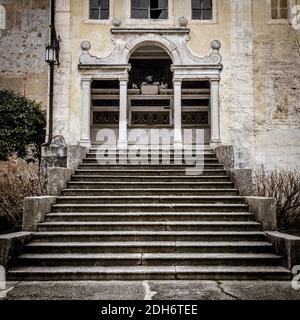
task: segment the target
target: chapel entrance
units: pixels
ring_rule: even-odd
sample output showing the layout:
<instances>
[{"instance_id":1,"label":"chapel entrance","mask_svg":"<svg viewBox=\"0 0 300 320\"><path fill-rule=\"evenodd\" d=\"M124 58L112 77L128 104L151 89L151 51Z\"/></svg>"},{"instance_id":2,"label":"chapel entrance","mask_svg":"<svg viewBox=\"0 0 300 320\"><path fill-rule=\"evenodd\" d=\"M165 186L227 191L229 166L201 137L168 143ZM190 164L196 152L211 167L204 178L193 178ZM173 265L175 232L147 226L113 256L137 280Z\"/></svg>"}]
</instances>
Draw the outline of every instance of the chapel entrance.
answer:
<instances>
[{"instance_id":1,"label":"chapel entrance","mask_svg":"<svg viewBox=\"0 0 300 320\"><path fill-rule=\"evenodd\" d=\"M120 121L126 118L127 128L127 133L134 129L145 129L147 130L159 128L171 129L176 128L176 118L178 124L178 116L181 122L180 126L183 130L187 128L204 130L205 143L210 143L211 137L211 116L210 112L211 94L210 90L211 86L209 80L203 79L182 79L179 84L174 78L173 70L173 61L167 52L159 46L151 45L145 45L136 49L131 55L129 61L130 69L128 73L127 87L125 92L126 114L120 112L121 96L124 105L124 92L119 91L123 88L119 80L94 80L91 85L92 97L91 137L92 142L95 141L98 129L103 128L110 128L115 130L117 138L120 139ZM176 113L176 103L180 105L180 114Z\"/></svg>"}]
</instances>

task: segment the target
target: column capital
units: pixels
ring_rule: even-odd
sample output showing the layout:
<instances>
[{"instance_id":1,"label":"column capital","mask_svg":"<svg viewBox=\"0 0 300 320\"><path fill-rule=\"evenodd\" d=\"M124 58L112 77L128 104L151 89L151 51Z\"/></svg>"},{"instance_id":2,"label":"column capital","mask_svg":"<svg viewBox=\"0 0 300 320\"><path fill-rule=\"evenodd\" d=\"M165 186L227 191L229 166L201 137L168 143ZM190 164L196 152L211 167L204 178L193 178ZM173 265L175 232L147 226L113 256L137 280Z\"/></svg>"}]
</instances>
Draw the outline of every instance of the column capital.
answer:
<instances>
[{"instance_id":1,"label":"column capital","mask_svg":"<svg viewBox=\"0 0 300 320\"><path fill-rule=\"evenodd\" d=\"M211 79L209 80L211 84L212 85L219 85L220 81L220 79Z\"/></svg>"},{"instance_id":2,"label":"column capital","mask_svg":"<svg viewBox=\"0 0 300 320\"><path fill-rule=\"evenodd\" d=\"M90 85L92 81L92 79L90 78L82 78L81 81L81 86L86 85Z\"/></svg>"},{"instance_id":3,"label":"column capital","mask_svg":"<svg viewBox=\"0 0 300 320\"><path fill-rule=\"evenodd\" d=\"M173 81L174 84L178 84L178 85L182 83L183 81L183 79L179 78L174 78Z\"/></svg>"},{"instance_id":4,"label":"column capital","mask_svg":"<svg viewBox=\"0 0 300 320\"><path fill-rule=\"evenodd\" d=\"M127 77L123 77L125 78L119 78L120 85L121 84L127 84L129 82L129 78Z\"/></svg>"}]
</instances>

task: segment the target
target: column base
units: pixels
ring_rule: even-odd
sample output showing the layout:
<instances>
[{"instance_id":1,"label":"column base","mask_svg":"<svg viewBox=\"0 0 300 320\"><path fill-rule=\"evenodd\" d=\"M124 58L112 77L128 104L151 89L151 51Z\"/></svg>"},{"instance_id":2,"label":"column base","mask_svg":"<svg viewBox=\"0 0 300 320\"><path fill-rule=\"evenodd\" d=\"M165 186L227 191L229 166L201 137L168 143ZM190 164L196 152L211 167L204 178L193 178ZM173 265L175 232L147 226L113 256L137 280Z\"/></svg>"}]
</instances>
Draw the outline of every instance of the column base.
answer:
<instances>
[{"instance_id":1,"label":"column base","mask_svg":"<svg viewBox=\"0 0 300 320\"><path fill-rule=\"evenodd\" d=\"M128 146L128 145L127 141L121 140L119 140L118 143L118 149L123 150L127 150Z\"/></svg>"},{"instance_id":2,"label":"column base","mask_svg":"<svg viewBox=\"0 0 300 320\"><path fill-rule=\"evenodd\" d=\"M211 140L210 145L211 148L215 148L221 145L221 140Z\"/></svg>"},{"instance_id":3,"label":"column base","mask_svg":"<svg viewBox=\"0 0 300 320\"><path fill-rule=\"evenodd\" d=\"M89 140L80 140L80 144L81 146L86 148L89 149L91 148L91 141Z\"/></svg>"},{"instance_id":4,"label":"column base","mask_svg":"<svg viewBox=\"0 0 300 320\"><path fill-rule=\"evenodd\" d=\"M183 141L181 140L178 140L174 141L174 149L177 150L182 150L183 148Z\"/></svg>"}]
</instances>

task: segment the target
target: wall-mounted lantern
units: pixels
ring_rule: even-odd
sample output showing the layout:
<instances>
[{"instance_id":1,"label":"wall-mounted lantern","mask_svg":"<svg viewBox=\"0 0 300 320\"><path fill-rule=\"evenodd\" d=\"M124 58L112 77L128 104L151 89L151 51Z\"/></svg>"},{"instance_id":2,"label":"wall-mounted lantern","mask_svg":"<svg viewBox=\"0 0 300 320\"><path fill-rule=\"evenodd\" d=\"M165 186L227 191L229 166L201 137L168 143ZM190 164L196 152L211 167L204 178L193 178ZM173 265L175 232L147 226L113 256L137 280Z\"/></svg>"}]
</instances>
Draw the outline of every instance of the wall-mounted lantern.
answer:
<instances>
[{"instance_id":1,"label":"wall-mounted lantern","mask_svg":"<svg viewBox=\"0 0 300 320\"><path fill-rule=\"evenodd\" d=\"M61 39L60 37L56 38L55 36L55 38L52 45L51 44L47 44L45 50L45 61L50 65L59 65L60 62L59 61L60 43Z\"/></svg>"}]
</instances>

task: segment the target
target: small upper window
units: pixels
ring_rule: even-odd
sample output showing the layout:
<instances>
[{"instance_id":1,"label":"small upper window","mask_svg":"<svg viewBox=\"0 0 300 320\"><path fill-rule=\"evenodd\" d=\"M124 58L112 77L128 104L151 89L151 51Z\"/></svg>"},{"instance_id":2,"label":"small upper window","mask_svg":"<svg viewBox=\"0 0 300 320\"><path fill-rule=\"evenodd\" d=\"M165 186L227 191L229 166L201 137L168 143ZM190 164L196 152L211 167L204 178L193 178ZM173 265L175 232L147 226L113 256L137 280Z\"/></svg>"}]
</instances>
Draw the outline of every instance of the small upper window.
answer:
<instances>
[{"instance_id":1,"label":"small upper window","mask_svg":"<svg viewBox=\"0 0 300 320\"><path fill-rule=\"evenodd\" d=\"M111 0L90 0L90 7L89 18L92 20L104 20L109 19L109 1Z\"/></svg>"},{"instance_id":2,"label":"small upper window","mask_svg":"<svg viewBox=\"0 0 300 320\"><path fill-rule=\"evenodd\" d=\"M287 19L288 17L288 0L271 0L271 18L274 19Z\"/></svg>"},{"instance_id":3,"label":"small upper window","mask_svg":"<svg viewBox=\"0 0 300 320\"><path fill-rule=\"evenodd\" d=\"M213 7L212 0L192 0L192 19L195 20L212 20L213 12Z\"/></svg>"},{"instance_id":4,"label":"small upper window","mask_svg":"<svg viewBox=\"0 0 300 320\"><path fill-rule=\"evenodd\" d=\"M132 0L131 3L131 16L132 18L143 19L168 19L168 0Z\"/></svg>"},{"instance_id":5,"label":"small upper window","mask_svg":"<svg viewBox=\"0 0 300 320\"><path fill-rule=\"evenodd\" d=\"M6 29L6 11L4 6L2 5L0 5L0 30L2 30Z\"/></svg>"}]
</instances>

